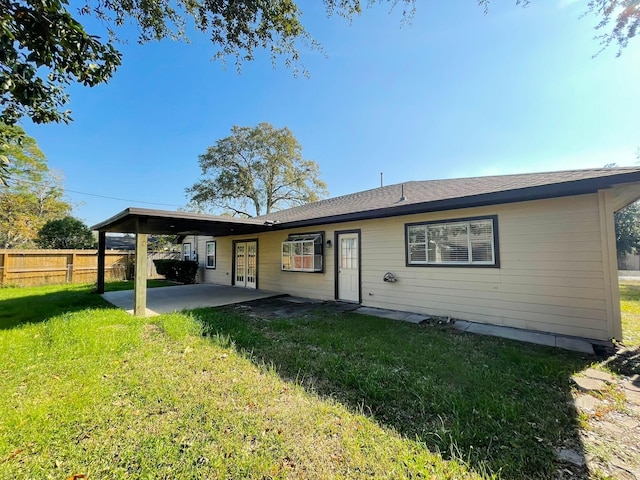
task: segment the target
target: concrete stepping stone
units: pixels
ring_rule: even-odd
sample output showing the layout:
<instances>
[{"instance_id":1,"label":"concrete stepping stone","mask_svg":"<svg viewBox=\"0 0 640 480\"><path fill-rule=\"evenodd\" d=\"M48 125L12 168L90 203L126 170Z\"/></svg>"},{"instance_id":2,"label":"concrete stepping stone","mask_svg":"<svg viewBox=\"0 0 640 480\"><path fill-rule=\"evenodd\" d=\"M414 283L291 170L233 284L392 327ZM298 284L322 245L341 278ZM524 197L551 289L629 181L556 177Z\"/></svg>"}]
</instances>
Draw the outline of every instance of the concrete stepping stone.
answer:
<instances>
[{"instance_id":1,"label":"concrete stepping stone","mask_svg":"<svg viewBox=\"0 0 640 480\"><path fill-rule=\"evenodd\" d=\"M624 392L625 396L629 402L634 404L640 406L640 391L630 390L625 388Z\"/></svg>"},{"instance_id":2,"label":"concrete stepping stone","mask_svg":"<svg viewBox=\"0 0 640 480\"><path fill-rule=\"evenodd\" d=\"M623 434L625 430L622 426L616 423L605 420L599 421L592 425L600 432L608 433L616 437Z\"/></svg>"},{"instance_id":3,"label":"concrete stepping stone","mask_svg":"<svg viewBox=\"0 0 640 480\"><path fill-rule=\"evenodd\" d=\"M616 380L614 376L606 372L599 370L594 369L590 368L580 373L585 376L592 379L601 380L610 383L614 383Z\"/></svg>"},{"instance_id":4,"label":"concrete stepping stone","mask_svg":"<svg viewBox=\"0 0 640 480\"><path fill-rule=\"evenodd\" d=\"M637 378L635 379L632 377L630 381L622 383L623 388L628 391L631 391L640 392L640 379ZM637 375L633 377L639 377Z\"/></svg>"},{"instance_id":5,"label":"concrete stepping stone","mask_svg":"<svg viewBox=\"0 0 640 480\"><path fill-rule=\"evenodd\" d=\"M556 455L559 460L575 465L580 467L585 465L585 460L584 456L580 453L571 449L563 448L556 451Z\"/></svg>"},{"instance_id":6,"label":"concrete stepping stone","mask_svg":"<svg viewBox=\"0 0 640 480\"><path fill-rule=\"evenodd\" d=\"M595 412L598 408L602 406L604 402L590 395L580 395L573 399L573 403L576 409L584 412L591 413Z\"/></svg>"},{"instance_id":7,"label":"concrete stepping stone","mask_svg":"<svg viewBox=\"0 0 640 480\"><path fill-rule=\"evenodd\" d=\"M575 376L571 378L578 388L580 390L587 393L592 392L599 392L603 391L607 388L608 384L606 381L598 379L591 378L583 376Z\"/></svg>"}]
</instances>

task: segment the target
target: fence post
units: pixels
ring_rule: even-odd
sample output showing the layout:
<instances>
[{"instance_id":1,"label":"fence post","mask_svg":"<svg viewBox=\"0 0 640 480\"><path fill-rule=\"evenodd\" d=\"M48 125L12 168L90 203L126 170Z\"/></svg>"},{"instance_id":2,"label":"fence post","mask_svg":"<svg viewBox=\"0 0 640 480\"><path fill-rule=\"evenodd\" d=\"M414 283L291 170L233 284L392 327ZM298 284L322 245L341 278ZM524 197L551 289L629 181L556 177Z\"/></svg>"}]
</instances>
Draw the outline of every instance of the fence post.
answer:
<instances>
[{"instance_id":1,"label":"fence post","mask_svg":"<svg viewBox=\"0 0 640 480\"><path fill-rule=\"evenodd\" d=\"M76 261L76 253L74 250L74 252L71 256L70 275L70 283L74 283L75 277L75 267L77 262Z\"/></svg>"},{"instance_id":2,"label":"fence post","mask_svg":"<svg viewBox=\"0 0 640 480\"><path fill-rule=\"evenodd\" d=\"M0 285L3 285L7 276L8 260L9 256L8 252L3 252L2 257L2 264L0 270Z\"/></svg>"}]
</instances>

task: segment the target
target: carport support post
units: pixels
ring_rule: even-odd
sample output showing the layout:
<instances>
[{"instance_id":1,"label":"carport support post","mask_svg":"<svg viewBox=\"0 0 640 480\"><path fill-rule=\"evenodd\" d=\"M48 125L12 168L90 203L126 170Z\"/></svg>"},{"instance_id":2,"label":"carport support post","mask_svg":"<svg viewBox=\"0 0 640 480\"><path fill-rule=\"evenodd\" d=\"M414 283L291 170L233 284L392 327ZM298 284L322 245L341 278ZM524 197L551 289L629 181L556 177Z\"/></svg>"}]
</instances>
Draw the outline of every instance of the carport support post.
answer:
<instances>
[{"instance_id":1,"label":"carport support post","mask_svg":"<svg viewBox=\"0 0 640 480\"><path fill-rule=\"evenodd\" d=\"M147 287L146 283L147 277L147 234L145 233L136 232L135 269L134 298L134 316L145 316L146 314ZM139 230L140 225L139 223L138 228Z\"/></svg>"},{"instance_id":2,"label":"carport support post","mask_svg":"<svg viewBox=\"0 0 640 480\"><path fill-rule=\"evenodd\" d=\"M97 268L97 293L101 294L105 293L105 272L106 238L106 231L99 231L98 236Z\"/></svg>"}]
</instances>

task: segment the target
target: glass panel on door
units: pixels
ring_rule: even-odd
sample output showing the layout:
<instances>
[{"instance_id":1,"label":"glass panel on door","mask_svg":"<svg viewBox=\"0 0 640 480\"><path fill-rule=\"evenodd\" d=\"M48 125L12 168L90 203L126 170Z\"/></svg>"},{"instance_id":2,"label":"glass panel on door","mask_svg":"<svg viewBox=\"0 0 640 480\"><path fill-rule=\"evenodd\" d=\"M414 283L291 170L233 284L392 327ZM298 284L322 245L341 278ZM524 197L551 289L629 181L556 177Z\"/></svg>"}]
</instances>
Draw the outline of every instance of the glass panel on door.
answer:
<instances>
[{"instance_id":1,"label":"glass panel on door","mask_svg":"<svg viewBox=\"0 0 640 480\"><path fill-rule=\"evenodd\" d=\"M246 269L245 260L245 243L240 243L236 245L236 266L235 270L236 274L235 277L235 281L236 285L244 286L245 282L245 273Z\"/></svg>"},{"instance_id":2,"label":"glass panel on door","mask_svg":"<svg viewBox=\"0 0 640 480\"><path fill-rule=\"evenodd\" d=\"M247 245L247 277L246 286L249 287L256 288L257 280L257 242L248 242Z\"/></svg>"}]
</instances>

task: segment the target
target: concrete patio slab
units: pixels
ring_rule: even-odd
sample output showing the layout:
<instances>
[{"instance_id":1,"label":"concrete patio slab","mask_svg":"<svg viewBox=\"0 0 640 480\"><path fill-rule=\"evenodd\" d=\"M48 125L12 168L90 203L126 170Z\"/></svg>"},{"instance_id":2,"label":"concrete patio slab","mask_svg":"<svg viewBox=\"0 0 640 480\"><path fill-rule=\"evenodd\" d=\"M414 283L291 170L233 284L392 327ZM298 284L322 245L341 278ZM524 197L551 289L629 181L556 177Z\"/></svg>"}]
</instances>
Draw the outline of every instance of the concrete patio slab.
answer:
<instances>
[{"instance_id":1,"label":"concrete patio slab","mask_svg":"<svg viewBox=\"0 0 640 480\"><path fill-rule=\"evenodd\" d=\"M214 307L279 296L281 293L262 290L250 289L214 284L195 284L153 288L147 289L147 316L151 316L185 310L208 307ZM122 309L133 315L134 299L133 289L125 291L107 292L102 295L105 300L117 307Z\"/></svg>"}]
</instances>

